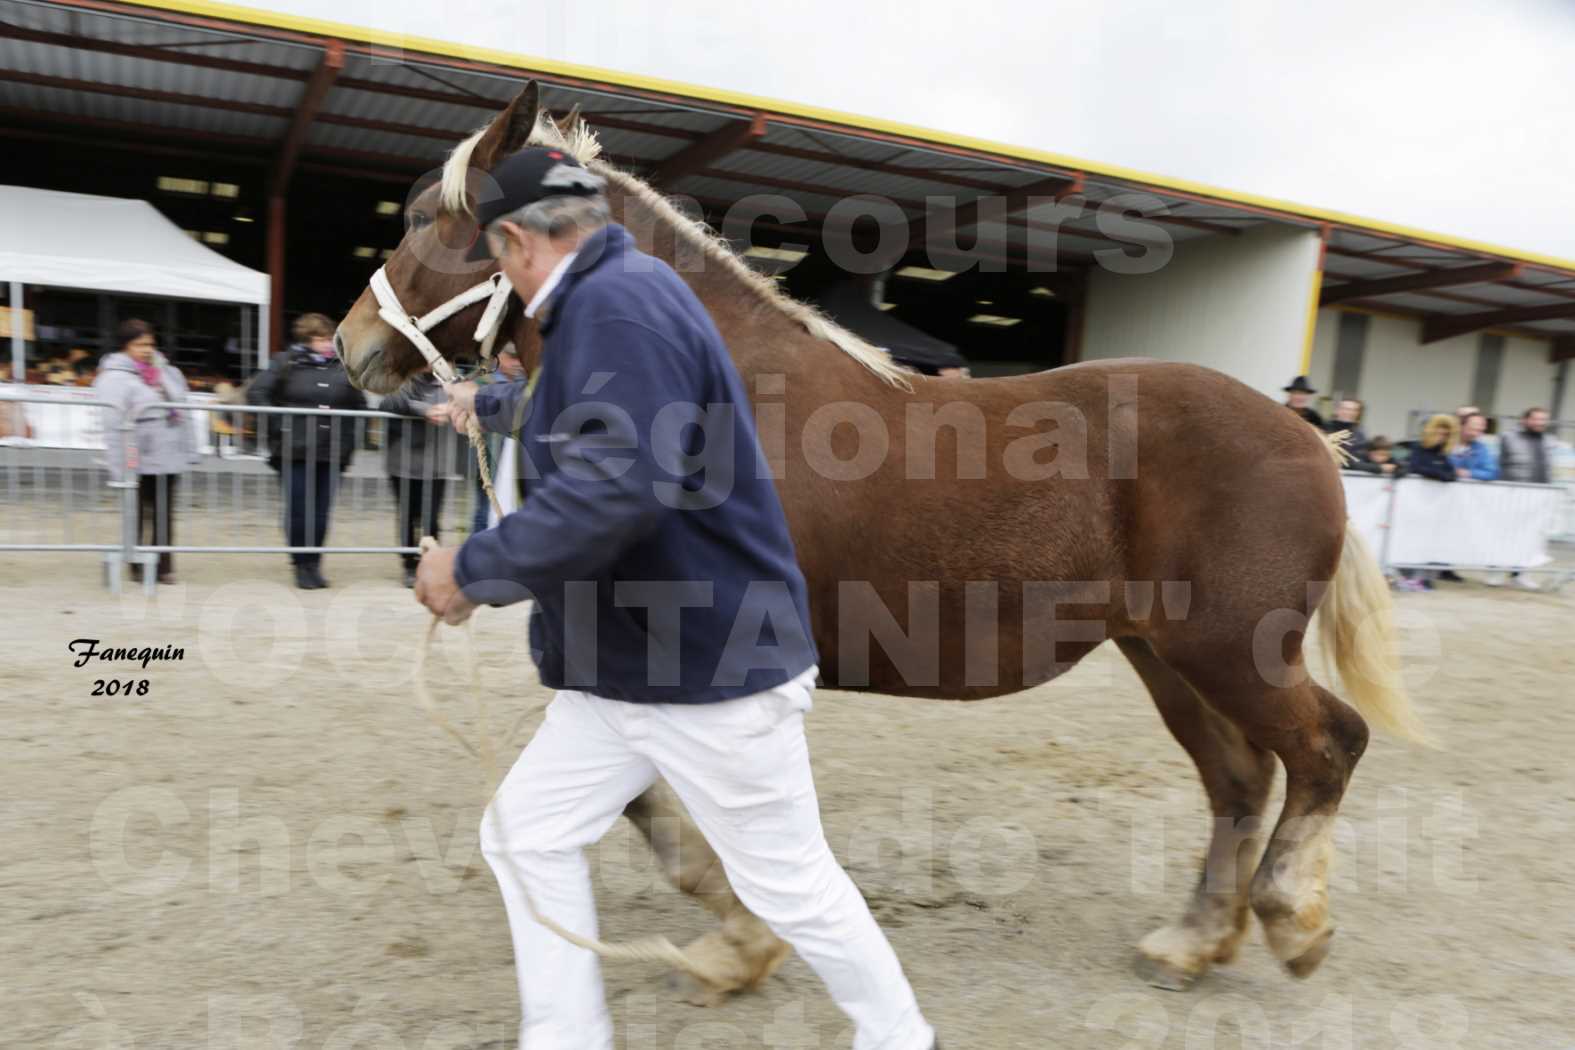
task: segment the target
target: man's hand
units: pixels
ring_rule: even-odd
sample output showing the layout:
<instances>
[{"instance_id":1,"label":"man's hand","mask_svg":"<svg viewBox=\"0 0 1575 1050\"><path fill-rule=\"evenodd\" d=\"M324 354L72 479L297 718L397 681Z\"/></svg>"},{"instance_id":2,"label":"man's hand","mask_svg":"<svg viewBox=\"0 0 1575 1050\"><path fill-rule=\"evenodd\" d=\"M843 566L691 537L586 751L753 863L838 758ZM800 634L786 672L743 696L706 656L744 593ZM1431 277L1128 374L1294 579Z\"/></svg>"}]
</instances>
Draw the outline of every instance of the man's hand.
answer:
<instances>
[{"instance_id":1,"label":"man's hand","mask_svg":"<svg viewBox=\"0 0 1575 1050\"><path fill-rule=\"evenodd\" d=\"M446 623L452 625L463 623L474 612L475 606L461 591L454 575L454 565L459 548L440 548L431 549L423 555L418 567L414 593L417 600Z\"/></svg>"},{"instance_id":2,"label":"man's hand","mask_svg":"<svg viewBox=\"0 0 1575 1050\"><path fill-rule=\"evenodd\" d=\"M474 381L463 381L449 385L445 389L449 397L447 421L451 423L457 433L464 435L468 433L469 424L475 414L475 398L478 388Z\"/></svg>"},{"instance_id":3,"label":"man's hand","mask_svg":"<svg viewBox=\"0 0 1575 1050\"><path fill-rule=\"evenodd\" d=\"M451 384L445 388L449 398L450 405L461 408L473 414L475 409L474 402L478 387L475 382L467 380Z\"/></svg>"},{"instance_id":4,"label":"man's hand","mask_svg":"<svg viewBox=\"0 0 1575 1050\"><path fill-rule=\"evenodd\" d=\"M427 408L424 413L426 420L433 425L441 426L449 422L450 414L450 406L446 403L440 403Z\"/></svg>"}]
</instances>

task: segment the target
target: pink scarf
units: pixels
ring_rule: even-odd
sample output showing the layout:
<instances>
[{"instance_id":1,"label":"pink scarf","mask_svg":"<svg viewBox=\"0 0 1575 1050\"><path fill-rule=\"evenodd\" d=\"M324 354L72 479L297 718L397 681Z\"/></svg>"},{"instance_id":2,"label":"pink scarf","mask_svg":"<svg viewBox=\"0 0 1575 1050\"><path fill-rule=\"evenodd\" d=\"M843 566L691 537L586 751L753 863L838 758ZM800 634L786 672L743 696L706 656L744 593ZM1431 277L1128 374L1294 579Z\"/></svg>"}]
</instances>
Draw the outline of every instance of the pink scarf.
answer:
<instances>
[{"instance_id":1,"label":"pink scarf","mask_svg":"<svg viewBox=\"0 0 1575 1050\"><path fill-rule=\"evenodd\" d=\"M159 393L162 399L165 395L161 372L157 364L153 362L144 363L133 358L132 362L145 383Z\"/></svg>"},{"instance_id":2,"label":"pink scarf","mask_svg":"<svg viewBox=\"0 0 1575 1050\"><path fill-rule=\"evenodd\" d=\"M170 395L164 384L162 373L156 362L143 363L132 357L132 363L143 380L155 393L158 400L171 400ZM176 422L178 418L176 411L172 409L166 412L166 421L170 423Z\"/></svg>"}]
</instances>

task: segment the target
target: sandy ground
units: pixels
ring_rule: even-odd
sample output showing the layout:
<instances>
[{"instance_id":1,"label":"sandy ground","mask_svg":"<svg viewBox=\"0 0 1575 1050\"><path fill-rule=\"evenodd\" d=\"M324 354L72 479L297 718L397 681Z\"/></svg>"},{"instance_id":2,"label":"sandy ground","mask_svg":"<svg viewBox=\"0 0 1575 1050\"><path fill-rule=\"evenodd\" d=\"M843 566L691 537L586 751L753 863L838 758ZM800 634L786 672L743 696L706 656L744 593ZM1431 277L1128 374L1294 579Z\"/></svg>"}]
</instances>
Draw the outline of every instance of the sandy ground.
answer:
<instances>
[{"instance_id":1,"label":"sandy ground","mask_svg":"<svg viewBox=\"0 0 1575 1050\"><path fill-rule=\"evenodd\" d=\"M476 765L427 723L412 700L408 673L425 618L398 585L393 556L329 557L332 591L288 590L282 557L183 556L180 585L112 598L101 589L94 555L0 555L4 697L0 879L0 1044L6 1047L425 1048L509 1047L517 1015L511 951L495 884L476 850ZM1340 930L1329 962L1305 983L1284 976L1255 935L1238 960L1181 995L1150 989L1133 976L1133 944L1182 909L1206 833L1201 788L1129 669L1108 646L1049 688L972 706L821 692L808 723L829 840L870 899L948 1047L1318 1048L1567 1047L1575 1037L1574 717L1570 632L1575 599L1466 586L1401 598L1413 685L1447 751L1418 753L1378 739L1359 769L1344 810L1332 903ZM846 1023L796 958L760 991L710 1011L679 1004L656 966L618 965L607 971L608 999L627 1050L850 1046ZM664 933L681 942L710 929L706 915L663 883L631 829L621 822L591 858L608 937ZM482 611L476 627L486 684L509 714L543 697L521 645L524 617L518 610ZM147 695L90 696L101 669L73 667L67 643L88 636L112 646L183 646L183 662L113 668L118 679L148 680ZM462 669L462 635L447 634L433 678ZM466 712L461 692L445 690L456 717Z\"/></svg>"}]
</instances>

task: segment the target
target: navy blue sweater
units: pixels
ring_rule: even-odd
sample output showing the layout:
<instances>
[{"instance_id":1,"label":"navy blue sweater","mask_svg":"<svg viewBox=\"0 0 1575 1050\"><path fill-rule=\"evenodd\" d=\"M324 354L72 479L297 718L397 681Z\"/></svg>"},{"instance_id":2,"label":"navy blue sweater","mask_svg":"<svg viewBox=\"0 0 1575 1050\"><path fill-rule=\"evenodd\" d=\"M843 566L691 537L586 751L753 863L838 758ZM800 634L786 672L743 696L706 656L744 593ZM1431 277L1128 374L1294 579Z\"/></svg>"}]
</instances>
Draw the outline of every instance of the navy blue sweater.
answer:
<instances>
[{"instance_id":1,"label":"navy blue sweater","mask_svg":"<svg viewBox=\"0 0 1575 1050\"><path fill-rule=\"evenodd\" d=\"M780 685L816 663L804 584L775 487L768 474L744 386L711 319L687 285L665 263L639 252L625 230L615 224L589 237L546 307L542 369L528 402L523 382L487 387L476 398L477 415L486 429L520 435L526 497L519 510L463 544L456 562L457 581L474 601L501 606L532 596L531 642L544 684L632 702L709 702L755 693Z\"/></svg>"}]
</instances>

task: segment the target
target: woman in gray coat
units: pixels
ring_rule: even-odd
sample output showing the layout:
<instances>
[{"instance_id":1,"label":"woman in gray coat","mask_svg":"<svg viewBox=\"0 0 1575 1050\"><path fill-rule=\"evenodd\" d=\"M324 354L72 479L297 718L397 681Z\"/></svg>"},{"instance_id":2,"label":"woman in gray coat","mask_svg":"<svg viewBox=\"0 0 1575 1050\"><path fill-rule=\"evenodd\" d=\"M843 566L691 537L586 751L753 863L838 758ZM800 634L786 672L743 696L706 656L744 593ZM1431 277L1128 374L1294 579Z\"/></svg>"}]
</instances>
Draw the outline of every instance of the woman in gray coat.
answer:
<instances>
[{"instance_id":1,"label":"woman in gray coat","mask_svg":"<svg viewBox=\"0 0 1575 1050\"><path fill-rule=\"evenodd\" d=\"M448 480L463 476L465 471L464 448L468 448L448 424L448 395L441 385L426 371L411 378L400 390L383 398L379 410L410 418L387 421L385 466L397 503L396 529L400 546L415 547L423 534L437 538ZM406 554L402 556L405 586L413 586L420 555Z\"/></svg>"},{"instance_id":2,"label":"woman in gray coat","mask_svg":"<svg viewBox=\"0 0 1575 1050\"><path fill-rule=\"evenodd\" d=\"M126 320L117 328L118 351L103 358L93 384L96 398L113 406L106 410L106 463L114 481L124 481L128 473L138 475L138 541L171 546L174 541L174 506L179 475L195 462L198 454L194 432L187 414L173 409L147 410L146 406L159 402L187 401L188 388L183 376L156 348L152 325L140 320ZM165 552L158 557L157 576L159 583L175 583L172 554ZM122 439L120 426L128 418L135 422L130 448ZM132 565L132 574L140 579L141 565Z\"/></svg>"}]
</instances>

